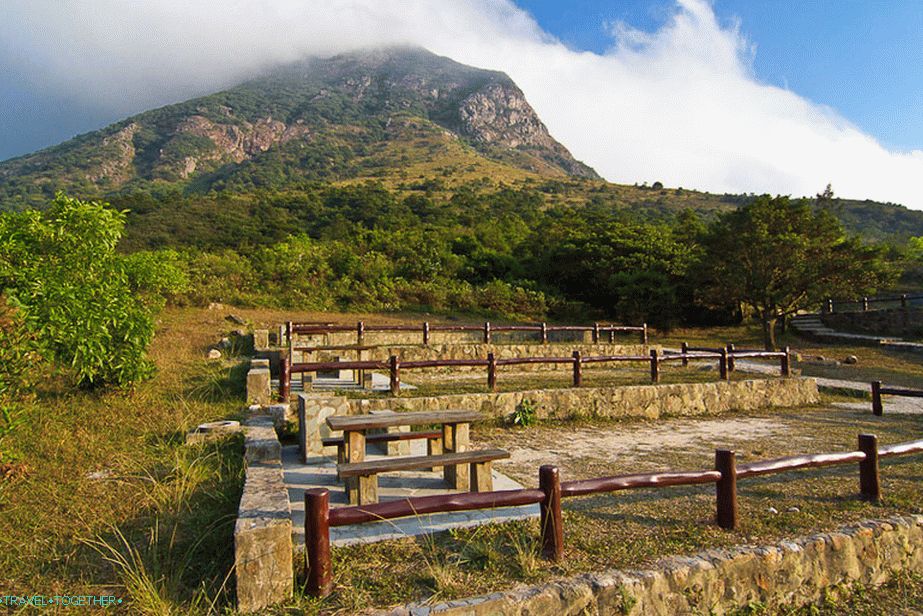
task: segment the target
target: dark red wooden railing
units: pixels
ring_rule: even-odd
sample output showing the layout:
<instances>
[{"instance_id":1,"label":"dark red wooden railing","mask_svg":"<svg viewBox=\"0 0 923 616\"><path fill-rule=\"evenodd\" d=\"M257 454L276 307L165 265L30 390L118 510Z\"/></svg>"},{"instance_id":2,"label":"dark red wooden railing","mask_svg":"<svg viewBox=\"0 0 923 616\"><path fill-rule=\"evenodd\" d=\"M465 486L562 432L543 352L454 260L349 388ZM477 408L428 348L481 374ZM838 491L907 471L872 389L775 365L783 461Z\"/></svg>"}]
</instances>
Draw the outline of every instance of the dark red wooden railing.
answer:
<instances>
[{"instance_id":1,"label":"dark red wooden railing","mask_svg":"<svg viewBox=\"0 0 923 616\"><path fill-rule=\"evenodd\" d=\"M883 410L882 395L894 395L908 397L914 397L923 398L923 390L907 388L891 387L884 387L881 381L875 381L871 383L872 409L874 415L879 416L883 416Z\"/></svg>"},{"instance_id":2,"label":"dark red wooden railing","mask_svg":"<svg viewBox=\"0 0 923 616\"><path fill-rule=\"evenodd\" d=\"M641 344L648 344L648 329L646 323L639 326L603 325L596 323L592 326L550 325L543 323L536 325L496 325L486 322L482 325L435 325L425 322L420 325L398 324L368 324L360 320L356 325L321 323L286 323L285 332L290 344L295 334L325 334L355 331L357 335L357 344L362 346L365 333L372 332L405 332L421 331L423 345L428 345L432 332L481 332L483 343L490 344L494 333L515 332L537 332L543 345L548 343L548 334L552 332L591 332L593 343L600 343L604 334L608 334L609 343L613 342L616 333L637 333Z\"/></svg>"},{"instance_id":3,"label":"dark red wooden railing","mask_svg":"<svg viewBox=\"0 0 923 616\"><path fill-rule=\"evenodd\" d=\"M776 359L780 360L780 374L785 377L791 376L789 348L781 352L749 351L737 351L730 355L724 347L715 352L710 349L703 351L684 347L685 352L660 355L656 349L652 349L649 356L635 355L586 356L575 350L571 357L533 357L497 359L491 351L485 359L443 359L403 361L397 356L391 356L388 361L366 360L285 364L280 382L280 399L287 400L291 390L290 382L292 374L339 370L385 370L389 371L390 393L394 396L400 396L400 370L407 370L446 367L486 367L488 388L496 392L498 368L505 366L545 364L571 364L573 368L572 387L581 387L583 382L583 364L642 362L650 364L651 383L658 383L660 379L660 365L664 362L681 361L683 366L688 366L689 361L697 361L719 359L720 379L729 380L729 363L735 358L753 358Z\"/></svg>"},{"instance_id":4,"label":"dark red wooden railing","mask_svg":"<svg viewBox=\"0 0 923 616\"><path fill-rule=\"evenodd\" d=\"M803 469L858 463L861 498L877 502L881 497L879 458L923 453L923 439L879 448L876 435L859 434L857 451L789 456L737 466L734 451L716 450L714 470L636 474L563 482L556 467L545 465L539 469L539 489L526 489L403 498L395 501L329 509L329 491L325 488L305 490L305 546L308 564L307 587L311 595L324 596L332 590L332 574L330 556L329 528L426 514L539 504L542 551L544 558L557 561L563 556L563 523L561 501L565 498L632 489L695 485L714 483L716 487L716 524L731 531L738 527L737 481L742 479Z\"/></svg>"}]
</instances>

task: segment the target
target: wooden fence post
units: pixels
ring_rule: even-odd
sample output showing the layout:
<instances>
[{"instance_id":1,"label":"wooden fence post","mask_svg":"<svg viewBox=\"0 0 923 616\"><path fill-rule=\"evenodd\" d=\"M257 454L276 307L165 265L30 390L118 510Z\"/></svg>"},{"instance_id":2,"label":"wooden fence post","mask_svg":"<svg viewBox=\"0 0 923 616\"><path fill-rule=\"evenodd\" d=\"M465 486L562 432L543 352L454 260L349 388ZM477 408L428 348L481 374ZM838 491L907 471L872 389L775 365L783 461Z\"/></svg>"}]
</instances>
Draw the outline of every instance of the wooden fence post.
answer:
<instances>
[{"instance_id":1,"label":"wooden fence post","mask_svg":"<svg viewBox=\"0 0 923 616\"><path fill-rule=\"evenodd\" d=\"M786 346L783 350L784 354L781 359L780 365L781 375L784 377L789 377L792 375L791 366L791 354L790 347Z\"/></svg>"},{"instance_id":2,"label":"wooden fence post","mask_svg":"<svg viewBox=\"0 0 923 616\"><path fill-rule=\"evenodd\" d=\"M832 314L834 311L834 302L832 298L828 298L826 301L826 310L828 314Z\"/></svg>"},{"instance_id":3,"label":"wooden fence post","mask_svg":"<svg viewBox=\"0 0 923 616\"><path fill-rule=\"evenodd\" d=\"M542 554L544 558L554 561L559 561L563 554L563 535L561 501L561 491L559 471L556 467L549 465L542 465L539 471L539 488L544 494L544 499L540 505L540 520L542 547Z\"/></svg>"},{"instance_id":4,"label":"wooden fence post","mask_svg":"<svg viewBox=\"0 0 923 616\"><path fill-rule=\"evenodd\" d=\"M430 335L430 327L429 322L423 322L423 342L424 346L429 345Z\"/></svg>"},{"instance_id":5,"label":"wooden fence post","mask_svg":"<svg viewBox=\"0 0 923 616\"><path fill-rule=\"evenodd\" d=\"M541 339L541 344L548 344L548 336L547 325L544 321L541 324L541 333L540 331Z\"/></svg>"},{"instance_id":6,"label":"wooden fence post","mask_svg":"<svg viewBox=\"0 0 923 616\"><path fill-rule=\"evenodd\" d=\"M867 297L863 297L862 300L862 311L865 311L864 312L869 310L869 298Z\"/></svg>"},{"instance_id":7,"label":"wooden fence post","mask_svg":"<svg viewBox=\"0 0 923 616\"><path fill-rule=\"evenodd\" d=\"M582 387L582 367L581 354L579 350L575 350L572 355L573 359L573 387Z\"/></svg>"},{"instance_id":8,"label":"wooden fence post","mask_svg":"<svg viewBox=\"0 0 923 616\"><path fill-rule=\"evenodd\" d=\"M292 321L287 321L285 325L285 332L286 340L285 344L290 347L293 334L293 325ZM282 342L280 340L280 346L282 346Z\"/></svg>"},{"instance_id":9,"label":"wooden fence post","mask_svg":"<svg viewBox=\"0 0 923 616\"><path fill-rule=\"evenodd\" d=\"M901 298L901 308L906 310L907 306L907 300L908 298L907 294L902 294L900 300Z\"/></svg>"},{"instance_id":10,"label":"wooden fence post","mask_svg":"<svg viewBox=\"0 0 923 616\"><path fill-rule=\"evenodd\" d=\"M491 333L490 322L485 322L484 327L483 340L484 344L491 344Z\"/></svg>"},{"instance_id":11,"label":"wooden fence post","mask_svg":"<svg viewBox=\"0 0 923 616\"><path fill-rule=\"evenodd\" d=\"M288 404L290 400L291 390L291 358L286 354L282 354L280 365L279 386L279 401L284 404Z\"/></svg>"},{"instance_id":12,"label":"wooden fence post","mask_svg":"<svg viewBox=\"0 0 923 616\"><path fill-rule=\"evenodd\" d=\"M683 367L688 367L689 361L687 356L688 352L688 342L681 342L682 364Z\"/></svg>"},{"instance_id":13,"label":"wooden fence post","mask_svg":"<svg viewBox=\"0 0 923 616\"><path fill-rule=\"evenodd\" d=\"M727 450L715 450L715 469L721 473L721 478L716 485L717 513L716 517L717 523L722 529L733 530L738 527L737 480L735 451Z\"/></svg>"},{"instance_id":14,"label":"wooden fence post","mask_svg":"<svg viewBox=\"0 0 923 616\"><path fill-rule=\"evenodd\" d=\"M726 349L722 348L719 352L720 352L719 364L719 375L721 380L729 380L728 361L728 357Z\"/></svg>"},{"instance_id":15,"label":"wooden fence post","mask_svg":"<svg viewBox=\"0 0 923 616\"><path fill-rule=\"evenodd\" d=\"M392 354L389 359L390 377L390 392L392 396L400 396L400 362L398 356Z\"/></svg>"},{"instance_id":16,"label":"wooden fence post","mask_svg":"<svg viewBox=\"0 0 923 616\"><path fill-rule=\"evenodd\" d=\"M659 358L657 349L650 349L650 370L651 380L652 384L656 384L660 381Z\"/></svg>"},{"instance_id":17,"label":"wooden fence post","mask_svg":"<svg viewBox=\"0 0 923 616\"><path fill-rule=\"evenodd\" d=\"M599 323L597 322L593 324L592 337L592 343L597 344L599 341Z\"/></svg>"},{"instance_id":18,"label":"wooden fence post","mask_svg":"<svg viewBox=\"0 0 923 616\"><path fill-rule=\"evenodd\" d=\"M330 554L329 525L329 492L326 488L306 489L304 493L305 505L305 549L307 560L307 590L312 596L321 597L327 596L332 591L332 570Z\"/></svg>"},{"instance_id":19,"label":"wooden fence post","mask_svg":"<svg viewBox=\"0 0 923 616\"><path fill-rule=\"evenodd\" d=\"M287 343L288 353L291 358L294 354L294 345L295 343L294 334L295 336L293 322L289 321L287 322L288 338Z\"/></svg>"},{"instance_id":20,"label":"wooden fence post","mask_svg":"<svg viewBox=\"0 0 923 616\"><path fill-rule=\"evenodd\" d=\"M646 323L643 323L641 333L641 345L648 345L648 327Z\"/></svg>"},{"instance_id":21,"label":"wooden fence post","mask_svg":"<svg viewBox=\"0 0 923 616\"><path fill-rule=\"evenodd\" d=\"M496 370L497 366L495 356L493 352L489 352L487 356L488 364L488 387L491 392L496 391Z\"/></svg>"},{"instance_id":22,"label":"wooden fence post","mask_svg":"<svg viewBox=\"0 0 923 616\"><path fill-rule=\"evenodd\" d=\"M878 502L881 497L879 468L877 436L870 434L860 434L858 437L858 444L859 450L866 454L866 458L859 463L860 476L860 492L863 499L869 501Z\"/></svg>"},{"instance_id":23,"label":"wooden fence post","mask_svg":"<svg viewBox=\"0 0 923 616\"><path fill-rule=\"evenodd\" d=\"M728 356L728 372L734 372L736 368L735 359L733 355L735 348L733 343L727 343L726 349Z\"/></svg>"},{"instance_id":24,"label":"wooden fence post","mask_svg":"<svg viewBox=\"0 0 923 616\"><path fill-rule=\"evenodd\" d=\"M608 336L609 344L614 344L615 340L615 334L614 325L611 323L609 323L609 327Z\"/></svg>"},{"instance_id":25,"label":"wooden fence post","mask_svg":"<svg viewBox=\"0 0 923 616\"><path fill-rule=\"evenodd\" d=\"M363 321L359 321L357 324L357 345L361 345L363 344L365 329L365 325Z\"/></svg>"},{"instance_id":26,"label":"wooden fence post","mask_svg":"<svg viewBox=\"0 0 923 616\"><path fill-rule=\"evenodd\" d=\"M883 416L883 405L880 391L882 385L882 381L873 381L871 384L872 406L872 411L875 416Z\"/></svg>"}]
</instances>

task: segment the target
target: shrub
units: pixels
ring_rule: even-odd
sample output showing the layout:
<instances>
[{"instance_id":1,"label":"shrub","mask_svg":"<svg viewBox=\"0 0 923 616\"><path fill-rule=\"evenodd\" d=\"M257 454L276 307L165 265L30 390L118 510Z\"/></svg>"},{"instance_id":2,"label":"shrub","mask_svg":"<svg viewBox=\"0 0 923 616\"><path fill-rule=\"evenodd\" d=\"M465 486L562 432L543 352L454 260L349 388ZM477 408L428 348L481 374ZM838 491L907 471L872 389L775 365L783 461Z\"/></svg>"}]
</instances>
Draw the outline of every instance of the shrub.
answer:
<instances>
[{"instance_id":1,"label":"shrub","mask_svg":"<svg viewBox=\"0 0 923 616\"><path fill-rule=\"evenodd\" d=\"M20 404L30 388L37 358L35 341L26 329L19 315L9 307L4 297L0 296L0 467L16 458L10 450L8 441L10 436L21 421L21 413ZM0 470L0 480L2 480L2 470Z\"/></svg>"},{"instance_id":2,"label":"shrub","mask_svg":"<svg viewBox=\"0 0 923 616\"><path fill-rule=\"evenodd\" d=\"M523 399L517 406L509 419L510 423L515 426L526 427L530 426L536 423L537 419L537 405L532 399Z\"/></svg>"},{"instance_id":3,"label":"shrub","mask_svg":"<svg viewBox=\"0 0 923 616\"><path fill-rule=\"evenodd\" d=\"M125 214L98 202L84 202L58 194L48 210L0 214L0 283L48 358L71 370L75 383L82 386L127 385L149 376L154 368L145 354L154 333L153 311L162 299L161 292L182 287L182 275L176 267L156 252L125 257L115 252L125 224Z\"/></svg>"}]
</instances>

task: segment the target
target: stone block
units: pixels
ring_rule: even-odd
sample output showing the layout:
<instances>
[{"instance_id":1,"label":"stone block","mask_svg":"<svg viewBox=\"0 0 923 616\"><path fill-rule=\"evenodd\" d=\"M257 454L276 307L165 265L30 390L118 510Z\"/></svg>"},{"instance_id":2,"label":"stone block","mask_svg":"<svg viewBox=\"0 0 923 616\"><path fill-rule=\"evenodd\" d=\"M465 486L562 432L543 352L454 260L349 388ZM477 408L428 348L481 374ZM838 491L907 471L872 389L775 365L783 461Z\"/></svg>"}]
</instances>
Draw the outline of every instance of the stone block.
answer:
<instances>
[{"instance_id":1,"label":"stone block","mask_svg":"<svg viewBox=\"0 0 923 616\"><path fill-rule=\"evenodd\" d=\"M276 433L271 416L262 415L253 417L246 421L244 430L245 436L245 459L248 463L259 462L281 462L281 444Z\"/></svg>"},{"instance_id":2,"label":"stone block","mask_svg":"<svg viewBox=\"0 0 923 616\"><path fill-rule=\"evenodd\" d=\"M299 393L297 397L297 412L299 424L299 443L303 442L304 459L326 455L335 455L335 448L323 448L322 439L334 435L325 422L329 416L349 414L350 408L348 400L343 396L312 393Z\"/></svg>"},{"instance_id":3,"label":"stone block","mask_svg":"<svg viewBox=\"0 0 923 616\"><path fill-rule=\"evenodd\" d=\"M293 564L292 523L288 495L284 482L281 464L277 462L255 462L248 464L244 486L234 530L235 572L238 611L246 613L259 611L275 604L289 600L292 596L294 579Z\"/></svg>"},{"instance_id":4,"label":"stone block","mask_svg":"<svg viewBox=\"0 0 923 616\"><path fill-rule=\"evenodd\" d=\"M200 425L186 435L186 444L195 444L217 440L225 437L229 434L237 433L241 431L241 427L238 421L228 420L204 423Z\"/></svg>"},{"instance_id":5,"label":"stone block","mask_svg":"<svg viewBox=\"0 0 923 616\"><path fill-rule=\"evenodd\" d=\"M258 329L253 331L254 350L265 350L269 349L269 331L266 329Z\"/></svg>"},{"instance_id":6,"label":"stone block","mask_svg":"<svg viewBox=\"0 0 923 616\"><path fill-rule=\"evenodd\" d=\"M269 368L259 368L257 369L251 369L247 374L247 404L267 405L271 403L271 377Z\"/></svg>"}]
</instances>

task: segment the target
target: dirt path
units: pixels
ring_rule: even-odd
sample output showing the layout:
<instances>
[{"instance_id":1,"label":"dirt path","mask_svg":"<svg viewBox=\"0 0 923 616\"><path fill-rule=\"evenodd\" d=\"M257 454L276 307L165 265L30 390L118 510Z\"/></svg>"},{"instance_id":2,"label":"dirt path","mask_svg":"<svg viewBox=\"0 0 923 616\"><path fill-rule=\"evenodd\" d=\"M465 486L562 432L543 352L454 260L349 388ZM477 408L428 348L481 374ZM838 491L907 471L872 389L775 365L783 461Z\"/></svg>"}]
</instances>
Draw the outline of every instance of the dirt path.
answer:
<instances>
[{"instance_id":1,"label":"dirt path","mask_svg":"<svg viewBox=\"0 0 923 616\"><path fill-rule=\"evenodd\" d=\"M492 446L502 447L511 453L511 459L497 464L498 469L524 483L535 483L535 469L542 464L554 464L570 478L586 477L627 472L633 467L639 471L675 469L675 459L667 459L663 452L683 452L684 456L700 461L698 466L710 465L715 448L731 447L743 453L760 454L760 441L781 439L811 441L809 435L793 435L792 423L786 418L749 417L712 419L678 419L647 423L614 424L603 427L578 427L544 426L521 431L500 431L486 435L485 441Z\"/></svg>"}]
</instances>

